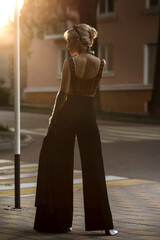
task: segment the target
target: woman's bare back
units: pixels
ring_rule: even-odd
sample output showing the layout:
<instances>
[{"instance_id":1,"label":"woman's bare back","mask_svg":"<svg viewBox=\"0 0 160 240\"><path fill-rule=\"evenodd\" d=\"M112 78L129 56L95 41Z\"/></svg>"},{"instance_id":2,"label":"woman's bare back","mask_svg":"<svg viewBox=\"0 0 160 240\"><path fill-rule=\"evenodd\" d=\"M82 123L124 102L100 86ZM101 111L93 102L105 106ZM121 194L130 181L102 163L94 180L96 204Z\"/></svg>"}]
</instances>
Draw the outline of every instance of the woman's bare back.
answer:
<instances>
[{"instance_id":1,"label":"woman's bare back","mask_svg":"<svg viewBox=\"0 0 160 240\"><path fill-rule=\"evenodd\" d=\"M80 56L74 57L73 57L75 65L75 75L79 78L89 79L94 78L97 74L99 70L100 66L100 60L99 58L87 53L83 54L78 55ZM69 62L66 58L66 60L64 63L62 73L62 79L60 89L61 90L64 92L68 93L70 84L71 77L70 72ZM104 69L106 64L105 60L104 59Z\"/></svg>"},{"instance_id":2,"label":"woman's bare back","mask_svg":"<svg viewBox=\"0 0 160 240\"><path fill-rule=\"evenodd\" d=\"M74 57L75 67L75 75L79 78L84 78L88 79L93 78L97 75L100 65L100 60L99 58L94 56L90 54L86 54L82 55L82 53L80 56Z\"/></svg>"}]
</instances>

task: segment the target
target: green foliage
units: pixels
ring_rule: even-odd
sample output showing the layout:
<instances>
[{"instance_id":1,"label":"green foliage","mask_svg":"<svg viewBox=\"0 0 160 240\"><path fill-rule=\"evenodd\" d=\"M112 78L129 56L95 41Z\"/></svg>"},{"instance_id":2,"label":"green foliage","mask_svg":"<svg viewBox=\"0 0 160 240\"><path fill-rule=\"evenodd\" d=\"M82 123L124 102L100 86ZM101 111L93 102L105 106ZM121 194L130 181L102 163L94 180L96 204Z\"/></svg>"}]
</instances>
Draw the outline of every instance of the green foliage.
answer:
<instances>
[{"instance_id":1,"label":"green foliage","mask_svg":"<svg viewBox=\"0 0 160 240\"><path fill-rule=\"evenodd\" d=\"M57 16L60 15L56 13L60 12L58 10L59 3L62 1L54 0L24 0L24 4L22 9L21 12L21 20L20 18L21 24L21 31L23 35L24 36L29 39L32 40L35 35L39 38L43 38L46 24L53 23L54 25L54 22L59 20Z\"/></svg>"},{"instance_id":2,"label":"green foliage","mask_svg":"<svg viewBox=\"0 0 160 240\"><path fill-rule=\"evenodd\" d=\"M0 105L8 105L9 103L10 92L9 88L3 87L4 83L5 82L3 78L0 78Z\"/></svg>"},{"instance_id":3,"label":"green foliage","mask_svg":"<svg viewBox=\"0 0 160 240\"><path fill-rule=\"evenodd\" d=\"M28 52L27 51L27 56L29 57L33 54L30 50L31 43L34 37L36 37L40 39L43 39L45 34L51 29L56 32L58 27L58 31L59 29L59 23L64 22L62 23L67 22L67 19L73 20L68 15L66 9L68 6L75 9L77 6L77 1L79 0L24 0L23 8L21 10L20 21L21 43L21 47L25 46ZM14 27L11 28L14 29Z\"/></svg>"},{"instance_id":4,"label":"green foliage","mask_svg":"<svg viewBox=\"0 0 160 240\"><path fill-rule=\"evenodd\" d=\"M0 131L9 131L9 130L8 126L3 126L1 123L0 126Z\"/></svg>"},{"instance_id":5,"label":"green foliage","mask_svg":"<svg viewBox=\"0 0 160 240\"><path fill-rule=\"evenodd\" d=\"M54 28L56 24L62 22L66 22L69 17L70 17L67 13L66 8L69 6L75 9L77 6L77 1L79 0L24 0L23 9L22 7L20 19L21 24L20 25L21 29L21 33L24 37L30 41L34 38L35 35L37 37L42 39L46 30L46 26L49 25L53 26L53 28Z\"/></svg>"}]
</instances>

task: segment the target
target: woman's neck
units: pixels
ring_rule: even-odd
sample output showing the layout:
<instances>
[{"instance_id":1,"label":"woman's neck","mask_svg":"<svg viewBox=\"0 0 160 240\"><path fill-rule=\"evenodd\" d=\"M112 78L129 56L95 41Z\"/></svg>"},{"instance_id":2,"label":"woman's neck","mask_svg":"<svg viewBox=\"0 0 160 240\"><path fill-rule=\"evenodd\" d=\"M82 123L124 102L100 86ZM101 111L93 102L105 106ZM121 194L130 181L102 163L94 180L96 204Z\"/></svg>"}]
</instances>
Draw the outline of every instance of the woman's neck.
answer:
<instances>
[{"instance_id":1,"label":"woman's neck","mask_svg":"<svg viewBox=\"0 0 160 240\"><path fill-rule=\"evenodd\" d=\"M82 54L83 55L88 53L86 48L82 48L79 52L79 54Z\"/></svg>"},{"instance_id":2,"label":"woman's neck","mask_svg":"<svg viewBox=\"0 0 160 240\"><path fill-rule=\"evenodd\" d=\"M77 51L71 52L72 57L73 56L86 55L88 54L88 52L86 48L82 48L79 52Z\"/></svg>"}]
</instances>

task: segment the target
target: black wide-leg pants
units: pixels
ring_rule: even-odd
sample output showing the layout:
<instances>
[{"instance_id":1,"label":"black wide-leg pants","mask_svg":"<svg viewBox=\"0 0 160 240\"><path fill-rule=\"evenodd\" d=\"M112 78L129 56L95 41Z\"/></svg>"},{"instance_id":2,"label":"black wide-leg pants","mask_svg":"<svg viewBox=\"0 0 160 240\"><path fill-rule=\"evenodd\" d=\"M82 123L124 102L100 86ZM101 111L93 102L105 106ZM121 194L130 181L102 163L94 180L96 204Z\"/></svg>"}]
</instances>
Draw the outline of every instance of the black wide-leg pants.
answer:
<instances>
[{"instance_id":1,"label":"black wide-leg pants","mask_svg":"<svg viewBox=\"0 0 160 240\"><path fill-rule=\"evenodd\" d=\"M37 207L34 225L34 230L45 232L61 232L72 226L73 214L73 180L74 158L74 153L75 135L77 137L80 153L82 169L83 183L84 208L85 212L85 230L106 230L114 228L108 197L106 184L101 145L99 130L96 121L94 97L69 96L64 106L57 116L56 122L52 121L48 129L48 133L44 138L40 154L39 161L35 206Z\"/></svg>"}]
</instances>

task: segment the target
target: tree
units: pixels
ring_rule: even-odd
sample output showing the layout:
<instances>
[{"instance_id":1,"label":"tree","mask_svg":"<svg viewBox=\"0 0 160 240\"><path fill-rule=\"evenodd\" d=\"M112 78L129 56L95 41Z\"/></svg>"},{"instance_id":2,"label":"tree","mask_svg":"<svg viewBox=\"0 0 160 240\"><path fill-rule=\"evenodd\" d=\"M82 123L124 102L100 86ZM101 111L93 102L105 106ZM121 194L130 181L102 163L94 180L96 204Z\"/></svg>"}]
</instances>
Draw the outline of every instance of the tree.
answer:
<instances>
[{"instance_id":1,"label":"tree","mask_svg":"<svg viewBox=\"0 0 160 240\"><path fill-rule=\"evenodd\" d=\"M60 15L56 14L56 11L58 8L59 7L58 0L38 0L40 1L34 0L24 0L24 4L22 9L21 11L21 15L20 19L21 23L21 31L22 35L31 40L33 39L35 32L37 35L37 37L42 38L44 33L45 28L45 24L49 24L59 20L59 19L56 18Z\"/></svg>"},{"instance_id":2,"label":"tree","mask_svg":"<svg viewBox=\"0 0 160 240\"><path fill-rule=\"evenodd\" d=\"M152 97L151 99L149 111L152 116L156 116L160 117L160 10L159 12L159 19L158 36L157 52L156 59L156 64L155 69L154 82L153 86Z\"/></svg>"}]
</instances>

